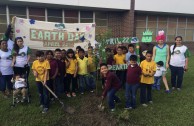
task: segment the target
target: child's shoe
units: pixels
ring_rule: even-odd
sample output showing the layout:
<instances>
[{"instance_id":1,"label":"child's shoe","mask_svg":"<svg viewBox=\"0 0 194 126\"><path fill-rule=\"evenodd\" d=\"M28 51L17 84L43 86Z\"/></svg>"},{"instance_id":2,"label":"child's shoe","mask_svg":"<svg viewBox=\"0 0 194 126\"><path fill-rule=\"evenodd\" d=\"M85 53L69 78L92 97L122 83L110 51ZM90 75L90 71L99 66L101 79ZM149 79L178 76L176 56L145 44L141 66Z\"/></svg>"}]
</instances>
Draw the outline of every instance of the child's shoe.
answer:
<instances>
[{"instance_id":1,"label":"child's shoe","mask_svg":"<svg viewBox=\"0 0 194 126\"><path fill-rule=\"evenodd\" d=\"M115 110L116 109L111 109L111 112L114 112Z\"/></svg>"},{"instance_id":2,"label":"child's shoe","mask_svg":"<svg viewBox=\"0 0 194 126\"><path fill-rule=\"evenodd\" d=\"M94 93L94 91L92 90L89 91L92 93Z\"/></svg>"},{"instance_id":3,"label":"child's shoe","mask_svg":"<svg viewBox=\"0 0 194 126\"><path fill-rule=\"evenodd\" d=\"M172 90L175 90L175 87L172 87Z\"/></svg>"},{"instance_id":4,"label":"child's shoe","mask_svg":"<svg viewBox=\"0 0 194 126\"><path fill-rule=\"evenodd\" d=\"M48 112L48 108L43 108L42 112L43 114Z\"/></svg>"},{"instance_id":5,"label":"child's shoe","mask_svg":"<svg viewBox=\"0 0 194 126\"><path fill-rule=\"evenodd\" d=\"M81 92L81 95L85 94L83 93L85 92Z\"/></svg>"},{"instance_id":6,"label":"child's shoe","mask_svg":"<svg viewBox=\"0 0 194 126\"><path fill-rule=\"evenodd\" d=\"M21 101L22 103L25 102L26 98L24 96Z\"/></svg>"},{"instance_id":7,"label":"child's shoe","mask_svg":"<svg viewBox=\"0 0 194 126\"><path fill-rule=\"evenodd\" d=\"M70 93L67 93L66 95L69 99L71 97Z\"/></svg>"},{"instance_id":8,"label":"child's shoe","mask_svg":"<svg viewBox=\"0 0 194 126\"><path fill-rule=\"evenodd\" d=\"M74 91L72 94L73 97L76 97L76 93Z\"/></svg>"},{"instance_id":9,"label":"child's shoe","mask_svg":"<svg viewBox=\"0 0 194 126\"><path fill-rule=\"evenodd\" d=\"M153 104L153 101L149 101L149 104Z\"/></svg>"},{"instance_id":10,"label":"child's shoe","mask_svg":"<svg viewBox=\"0 0 194 126\"><path fill-rule=\"evenodd\" d=\"M181 89L179 88L177 88L177 91L181 91Z\"/></svg>"},{"instance_id":11,"label":"child's shoe","mask_svg":"<svg viewBox=\"0 0 194 126\"><path fill-rule=\"evenodd\" d=\"M126 107L123 109L127 110L131 110L133 108L131 107Z\"/></svg>"},{"instance_id":12,"label":"child's shoe","mask_svg":"<svg viewBox=\"0 0 194 126\"><path fill-rule=\"evenodd\" d=\"M143 107L147 107L148 105L144 103L145 104L142 104Z\"/></svg>"},{"instance_id":13,"label":"child's shoe","mask_svg":"<svg viewBox=\"0 0 194 126\"><path fill-rule=\"evenodd\" d=\"M166 90L164 91L168 94L172 92L170 90Z\"/></svg>"}]
</instances>

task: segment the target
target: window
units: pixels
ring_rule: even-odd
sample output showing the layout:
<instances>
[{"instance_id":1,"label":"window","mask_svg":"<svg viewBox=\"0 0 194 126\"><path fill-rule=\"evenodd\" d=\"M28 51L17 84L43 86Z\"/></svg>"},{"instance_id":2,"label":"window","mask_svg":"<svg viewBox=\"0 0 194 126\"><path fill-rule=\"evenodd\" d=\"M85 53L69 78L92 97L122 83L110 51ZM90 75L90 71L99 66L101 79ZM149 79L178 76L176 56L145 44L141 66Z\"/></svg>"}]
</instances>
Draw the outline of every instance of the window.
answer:
<instances>
[{"instance_id":1,"label":"window","mask_svg":"<svg viewBox=\"0 0 194 126\"><path fill-rule=\"evenodd\" d=\"M91 11L80 11L80 23L93 23L93 12Z\"/></svg>"},{"instance_id":2,"label":"window","mask_svg":"<svg viewBox=\"0 0 194 126\"><path fill-rule=\"evenodd\" d=\"M62 23L62 10L58 9L60 10L54 9L48 9L47 12L48 18L48 22L57 22Z\"/></svg>"},{"instance_id":3,"label":"window","mask_svg":"<svg viewBox=\"0 0 194 126\"><path fill-rule=\"evenodd\" d=\"M107 14L106 12L95 12L95 21L97 28L99 26L103 26L107 27L108 26L107 21L108 23Z\"/></svg>"},{"instance_id":4,"label":"window","mask_svg":"<svg viewBox=\"0 0 194 126\"><path fill-rule=\"evenodd\" d=\"M5 32L7 28L7 23L6 10L6 6L0 5L0 38L2 38L2 37Z\"/></svg>"},{"instance_id":5,"label":"window","mask_svg":"<svg viewBox=\"0 0 194 126\"><path fill-rule=\"evenodd\" d=\"M13 16L16 16L22 18L26 18L26 7L22 7L16 6L18 7L14 6L9 6L9 12L10 16L9 14L10 18L10 23L11 21Z\"/></svg>"},{"instance_id":6,"label":"window","mask_svg":"<svg viewBox=\"0 0 194 126\"><path fill-rule=\"evenodd\" d=\"M45 9L41 8L34 8L30 7L29 10L29 18L32 19L36 20L45 21Z\"/></svg>"},{"instance_id":7,"label":"window","mask_svg":"<svg viewBox=\"0 0 194 126\"><path fill-rule=\"evenodd\" d=\"M72 10L65 10L64 15L65 19L65 23L78 23L78 11Z\"/></svg>"}]
</instances>

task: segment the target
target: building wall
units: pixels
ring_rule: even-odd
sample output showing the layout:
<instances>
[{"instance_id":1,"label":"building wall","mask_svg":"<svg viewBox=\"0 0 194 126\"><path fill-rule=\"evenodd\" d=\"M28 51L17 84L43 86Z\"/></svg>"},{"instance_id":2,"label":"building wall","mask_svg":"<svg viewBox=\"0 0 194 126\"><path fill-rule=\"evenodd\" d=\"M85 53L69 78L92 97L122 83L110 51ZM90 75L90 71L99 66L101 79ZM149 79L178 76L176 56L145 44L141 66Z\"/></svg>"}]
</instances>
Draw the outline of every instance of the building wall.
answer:
<instances>
[{"instance_id":1,"label":"building wall","mask_svg":"<svg viewBox=\"0 0 194 126\"><path fill-rule=\"evenodd\" d=\"M194 0L138 0L134 1L136 2L135 6L135 10L142 11L160 12L164 12L177 13L190 14L194 14L194 10L193 6L194 4Z\"/></svg>"},{"instance_id":2,"label":"building wall","mask_svg":"<svg viewBox=\"0 0 194 126\"><path fill-rule=\"evenodd\" d=\"M174 41L175 36L179 36L179 35L183 37L184 41L194 41L194 16L189 16L181 15L183 16L170 15L164 14L166 15L152 14L154 13L150 14L142 13L144 14L136 14L136 20L135 18L136 26L136 35L138 38L142 38L142 33L147 29L151 30L153 32L153 36L156 36L159 29L160 30L164 30L166 35L166 41L170 41L170 42Z\"/></svg>"}]
</instances>

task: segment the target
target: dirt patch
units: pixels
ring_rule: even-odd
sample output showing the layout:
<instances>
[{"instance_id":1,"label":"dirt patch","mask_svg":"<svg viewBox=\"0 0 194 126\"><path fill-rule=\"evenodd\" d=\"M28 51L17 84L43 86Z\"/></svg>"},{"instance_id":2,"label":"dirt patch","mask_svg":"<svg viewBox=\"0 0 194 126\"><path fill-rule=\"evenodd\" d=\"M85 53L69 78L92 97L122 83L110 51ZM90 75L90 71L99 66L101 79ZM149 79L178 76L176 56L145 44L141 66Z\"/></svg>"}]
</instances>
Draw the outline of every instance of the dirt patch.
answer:
<instances>
[{"instance_id":1,"label":"dirt patch","mask_svg":"<svg viewBox=\"0 0 194 126\"><path fill-rule=\"evenodd\" d=\"M100 112L98 109L97 105L101 104L100 103L100 98L98 97L94 94L87 94L89 95L84 95L80 100L80 105L76 108L76 112L72 115L65 115L62 121L56 126L115 126L119 123L118 122L113 116L110 112L109 113L106 107L106 110L104 112Z\"/></svg>"}]
</instances>

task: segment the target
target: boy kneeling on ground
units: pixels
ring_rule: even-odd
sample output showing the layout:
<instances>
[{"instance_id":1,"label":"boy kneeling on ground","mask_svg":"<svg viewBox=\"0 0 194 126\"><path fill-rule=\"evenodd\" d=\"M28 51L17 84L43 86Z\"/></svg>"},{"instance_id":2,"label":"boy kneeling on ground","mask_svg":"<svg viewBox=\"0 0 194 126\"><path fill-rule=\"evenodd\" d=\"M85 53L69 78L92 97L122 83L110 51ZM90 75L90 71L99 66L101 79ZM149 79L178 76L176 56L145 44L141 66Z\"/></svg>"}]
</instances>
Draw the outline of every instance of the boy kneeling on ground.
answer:
<instances>
[{"instance_id":1,"label":"boy kneeling on ground","mask_svg":"<svg viewBox=\"0 0 194 126\"><path fill-rule=\"evenodd\" d=\"M106 96L107 95L109 107L111 110L111 112L115 111L115 106L114 102L119 103L121 102L119 98L115 95L117 91L121 88L121 83L119 79L116 75L116 74L113 73L108 70L108 68L107 64L103 63L100 66L100 71L103 77L104 79L105 77L105 87L102 95L102 99L103 101Z\"/></svg>"}]
</instances>

